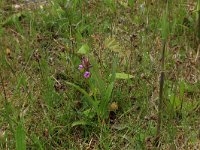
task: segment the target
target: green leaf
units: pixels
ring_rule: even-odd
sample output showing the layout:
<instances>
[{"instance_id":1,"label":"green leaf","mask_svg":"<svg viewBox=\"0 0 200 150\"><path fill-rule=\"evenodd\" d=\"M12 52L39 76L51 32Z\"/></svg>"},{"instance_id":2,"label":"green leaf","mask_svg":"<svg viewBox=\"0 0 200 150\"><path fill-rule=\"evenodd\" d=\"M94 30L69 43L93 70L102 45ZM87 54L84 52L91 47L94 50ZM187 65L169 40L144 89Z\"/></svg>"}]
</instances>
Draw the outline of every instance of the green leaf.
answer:
<instances>
[{"instance_id":1,"label":"green leaf","mask_svg":"<svg viewBox=\"0 0 200 150\"><path fill-rule=\"evenodd\" d=\"M88 101L94 108L95 110L97 108L98 102L94 101L94 99L92 99L88 93L82 88L77 85L70 82L66 82L68 81L64 82L68 85L72 86L73 87L79 91L86 96Z\"/></svg>"},{"instance_id":2,"label":"green leaf","mask_svg":"<svg viewBox=\"0 0 200 150\"><path fill-rule=\"evenodd\" d=\"M92 126L96 125L91 122L92 121L86 120L77 120L79 121L74 121L71 126L73 127L78 126L84 126L87 125Z\"/></svg>"},{"instance_id":3,"label":"green leaf","mask_svg":"<svg viewBox=\"0 0 200 150\"><path fill-rule=\"evenodd\" d=\"M114 84L114 82L111 82L107 88L105 95L105 102L106 100L108 104L109 101L113 90Z\"/></svg>"},{"instance_id":4,"label":"green leaf","mask_svg":"<svg viewBox=\"0 0 200 150\"><path fill-rule=\"evenodd\" d=\"M83 113L86 117L91 119L95 117L96 113L90 108L88 110L87 108L84 112L83 110Z\"/></svg>"},{"instance_id":5,"label":"green leaf","mask_svg":"<svg viewBox=\"0 0 200 150\"><path fill-rule=\"evenodd\" d=\"M105 93L106 88L104 87L106 87L106 83L105 82L102 78L100 74L99 66L94 57L95 56L90 56L90 59L91 63L93 66L91 70L92 75L91 77L92 81L91 79L93 85L98 89L100 93Z\"/></svg>"},{"instance_id":6,"label":"green leaf","mask_svg":"<svg viewBox=\"0 0 200 150\"><path fill-rule=\"evenodd\" d=\"M181 101L178 97L173 94L170 96L170 103L172 107L173 105L173 109L176 109L180 107L181 105Z\"/></svg>"},{"instance_id":7,"label":"green leaf","mask_svg":"<svg viewBox=\"0 0 200 150\"><path fill-rule=\"evenodd\" d=\"M90 123L83 120L81 120L73 122L71 126L73 127L81 125L90 125Z\"/></svg>"},{"instance_id":8,"label":"green leaf","mask_svg":"<svg viewBox=\"0 0 200 150\"><path fill-rule=\"evenodd\" d=\"M100 113L102 118L107 119L109 114L108 109L108 107L111 97L114 86L115 81L116 77L116 64L117 60L115 58L114 61L112 68L111 80L110 83L106 89L105 94L103 92L102 95L103 99L102 100L100 103L99 110L100 108Z\"/></svg>"},{"instance_id":9,"label":"green leaf","mask_svg":"<svg viewBox=\"0 0 200 150\"><path fill-rule=\"evenodd\" d=\"M120 45L116 40L115 38L110 38L110 37L106 39L104 44L105 46L105 48L107 48L113 52L121 54L123 54L122 49Z\"/></svg>"},{"instance_id":10,"label":"green leaf","mask_svg":"<svg viewBox=\"0 0 200 150\"><path fill-rule=\"evenodd\" d=\"M185 88L185 84L184 81L181 81L180 86L180 97L182 98L184 95Z\"/></svg>"},{"instance_id":11,"label":"green leaf","mask_svg":"<svg viewBox=\"0 0 200 150\"><path fill-rule=\"evenodd\" d=\"M78 51L77 53L80 54L85 55L89 53L89 46L86 44L82 45L82 46Z\"/></svg>"},{"instance_id":12,"label":"green leaf","mask_svg":"<svg viewBox=\"0 0 200 150\"><path fill-rule=\"evenodd\" d=\"M116 73L116 79L126 79L124 80L129 79L130 79L134 77L134 76L129 74L123 73ZM111 76L111 75L110 74L110 76Z\"/></svg>"},{"instance_id":13,"label":"green leaf","mask_svg":"<svg viewBox=\"0 0 200 150\"><path fill-rule=\"evenodd\" d=\"M100 111L101 117L105 119L108 117L108 103L109 105L111 95L113 90L114 84L114 82L111 82L108 86L104 96L103 101L102 100L99 107Z\"/></svg>"},{"instance_id":14,"label":"green leaf","mask_svg":"<svg viewBox=\"0 0 200 150\"><path fill-rule=\"evenodd\" d=\"M113 125L112 128L118 130L130 129L129 128L126 124L122 124L120 125Z\"/></svg>"},{"instance_id":15,"label":"green leaf","mask_svg":"<svg viewBox=\"0 0 200 150\"><path fill-rule=\"evenodd\" d=\"M21 123L17 126L17 127L15 135L16 143L16 150L26 150L26 138L25 140L26 137L24 129Z\"/></svg>"}]
</instances>

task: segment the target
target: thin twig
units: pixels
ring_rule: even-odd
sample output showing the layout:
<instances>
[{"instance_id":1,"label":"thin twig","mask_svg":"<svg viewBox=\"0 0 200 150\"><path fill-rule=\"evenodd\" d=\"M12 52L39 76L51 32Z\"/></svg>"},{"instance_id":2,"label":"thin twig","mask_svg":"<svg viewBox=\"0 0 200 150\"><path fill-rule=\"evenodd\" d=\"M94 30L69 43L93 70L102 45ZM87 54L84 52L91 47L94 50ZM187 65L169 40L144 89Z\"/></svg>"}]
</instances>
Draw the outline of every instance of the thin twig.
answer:
<instances>
[{"instance_id":1,"label":"thin twig","mask_svg":"<svg viewBox=\"0 0 200 150\"><path fill-rule=\"evenodd\" d=\"M5 88L4 81L1 70L0 71L0 76L2 85L3 91L5 102L6 105L8 102L7 96Z\"/></svg>"},{"instance_id":2,"label":"thin twig","mask_svg":"<svg viewBox=\"0 0 200 150\"><path fill-rule=\"evenodd\" d=\"M164 79L164 67L165 61L164 56L165 58L165 51L166 43L164 40L163 45L162 55L161 64L161 68L160 83L159 98L158 113L158 117L157 130L156 145L158 145L159 141L161 127L162 119L162 111L163 99L163 95Z\"/></svg>"}]
</instances>

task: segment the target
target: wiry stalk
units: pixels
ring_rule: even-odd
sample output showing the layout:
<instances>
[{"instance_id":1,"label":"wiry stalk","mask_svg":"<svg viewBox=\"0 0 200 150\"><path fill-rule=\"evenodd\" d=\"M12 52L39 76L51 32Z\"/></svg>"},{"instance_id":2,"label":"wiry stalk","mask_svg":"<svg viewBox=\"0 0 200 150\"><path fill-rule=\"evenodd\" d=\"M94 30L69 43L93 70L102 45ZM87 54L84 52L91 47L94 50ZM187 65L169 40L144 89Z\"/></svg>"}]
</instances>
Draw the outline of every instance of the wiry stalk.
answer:
<instances>
[{"instance_id":1,"label":"wiry stalk","mask_svg":"<svg viewBox=\"0 0 200 150\"><path fill-rule=\"evenodd\" d=\"M164 62L165 58L164 60L165 56L165 51L166 43L164 40L163 45L162 56L161 63L161 67L160 82L159 97L158 111L158 115L157 130L157 135L156 144L157 142L156 146L158 144L159 140L161 127L162 119L162 110L163 100L163 96L164 80L164 68L165 60Z\"/></svg>"},{"instance_id":2,"label":"wiry stalk","mask_svg":"<svg viewBox=\"0 0 200 150\"><path fill-rule=\"evenodd\" d=\"M197 29L199 41L200 41L200 0L198 0L197 9Z\"/></svg>"},{"instance_id":3,"label":"wiry stalk","mask_svg":"<svg viewBox=\"0 0 200 150\"><path fill-rule=\"evenodd\" d=\"M165 55L166 43L168 36L168 29L169 31L168 24L169 26L168 21L168 9L166 9L162 18L162 29L161 34L162 32L163 47L162 52L161 65L160 82L159 96L158 113L157 129L157 133L155 143L157 147L159 145L160 137L161 128L162 120L162 116L163 100L163 96L164 82L164 78L165 62ZM165 8L168 8L168 4L167 7Z\"/></svg>"}]
</instances>

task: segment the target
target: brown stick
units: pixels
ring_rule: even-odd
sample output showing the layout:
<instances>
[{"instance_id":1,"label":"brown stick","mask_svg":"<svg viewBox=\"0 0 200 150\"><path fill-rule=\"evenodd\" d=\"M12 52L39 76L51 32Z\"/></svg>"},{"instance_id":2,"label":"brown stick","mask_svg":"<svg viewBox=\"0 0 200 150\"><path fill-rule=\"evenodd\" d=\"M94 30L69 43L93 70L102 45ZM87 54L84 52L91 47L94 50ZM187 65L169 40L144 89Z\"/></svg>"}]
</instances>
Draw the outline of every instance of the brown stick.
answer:
<instances>
[{"instance_id":1,"label":"brown stick","mask_svg":"<svg viewBox=\"0 0 200 150\"><path fill-rule=\"evenodd\" d=\"M165 61L164 56L165 58L165 51L166 43L164 40L162 54L161 64L162 62L161 66L161 70L160 81L159 98L158 110L158 114L157 129L157 134L155 142L156 146L158 146L159 142L160 134L162 119L162 113L163 97L164 81L164 69Z\"/></svg>"},{"instance_id":2,"label":"brown stick","mask_svg":"<svg viewBox=\"0 0 200 150\"><path fill-rule=\"evenodd\" d=\"M5 88L4 81L1 70L0 71L0 76L3 90L4 98L5 98L5 102L7 105L8 101L7 96Z\"/></svg>"},{"instance_id":3,"label":"brown stick","mask_svg":"<svg viewBox=\"0 0 200 150\"><path fill-rule=\"evenodd\" d=\"M199 8L198 13L197 27L198 34L199 42L200 40L200 8ZM198 4L199 6L197 6L200 7L200 1L200 0L199 0Z\"/></svg>"}]
</instances>

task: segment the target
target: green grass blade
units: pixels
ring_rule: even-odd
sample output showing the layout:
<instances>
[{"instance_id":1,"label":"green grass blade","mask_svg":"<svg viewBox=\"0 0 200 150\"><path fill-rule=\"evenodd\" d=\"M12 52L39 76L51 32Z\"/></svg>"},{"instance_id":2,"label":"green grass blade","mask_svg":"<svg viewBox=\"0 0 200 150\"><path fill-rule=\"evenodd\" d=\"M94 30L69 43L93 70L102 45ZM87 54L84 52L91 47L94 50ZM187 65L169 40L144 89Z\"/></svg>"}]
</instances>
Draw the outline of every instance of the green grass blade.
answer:
<instances>
[{"instance_id":1,"label":"green grass blade","mask_svg":"<svg viewBox=\"0 0 200 150\"><path fill-rule=\"evenodd\" d=\"M168 36L169 30L168 15L168 10L167 7L163 14L163 16L161 22L161 30L162 28L161 33L163 41L166 41Z\"/></svg>"},{"instance_id":2,"label":"green grass blade","mask_svg":"<svg viewBox=\"0 0 200 150\"><path fill-rule=\"evenodd\" d=\"M89 103L95 108L97 108L98 103L94 101L84 89L79 86L74 84L70 82L66 82L68 81L64 82L68 85L69 85L73 87L79 91L84 95L86 96Z\"/></svg>"},{"instance_id":3,"label":"green grass blade","mask_svg":"<svg viewBox=\"0 0 200 150\"><path fill-rule=\"evenodd\" d=\"M16 150L26 150L26 137L24 129L21 123L17 126L17 127L15 135L16 143Z\"/></svg>"},{"instance_id":4,"label":"green grass blade","mask_svg":"<svg viewBox=\"0 0 200 150\"><path fill-rule=\"evenodd\" d=\"M116 77L116 60L115 58L112 69L112 73L110 83L108 86L106 92L105 90L105 95L103 95L103 98L100 104L100 107L102 118L104 118L104 119L108 117L108 105L110 101L112 93L113 90Z\"/></svg>"}]
</instances>

